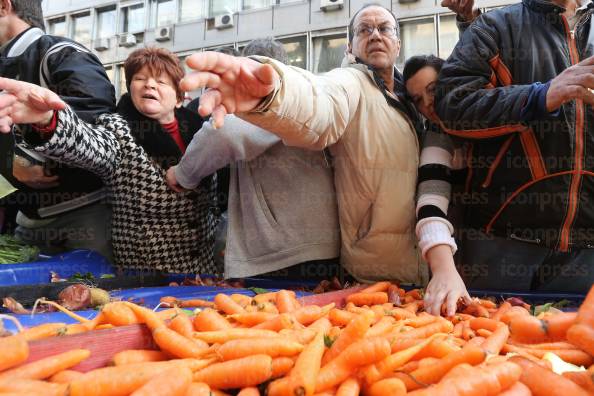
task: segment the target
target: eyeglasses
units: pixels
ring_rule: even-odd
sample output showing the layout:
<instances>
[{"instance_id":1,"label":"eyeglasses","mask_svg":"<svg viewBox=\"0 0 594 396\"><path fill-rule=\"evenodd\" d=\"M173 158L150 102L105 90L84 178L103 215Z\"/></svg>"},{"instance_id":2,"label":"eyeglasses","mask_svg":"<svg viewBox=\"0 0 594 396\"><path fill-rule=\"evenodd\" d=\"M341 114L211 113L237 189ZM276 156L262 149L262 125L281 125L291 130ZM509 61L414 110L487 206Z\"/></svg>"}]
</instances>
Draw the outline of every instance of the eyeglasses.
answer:
<instances>
[{"instance_id":1,"label":"eyeglasses","mask_svg":"<svg viewBox=\"0 0 594 396\"><path fill-rule=\"evenodd\" d=\"M358 36L363 37L367 37L371 36L376 28L380 35L388 37L392 37L396 34L396 30L394 26L388 25L374 26L360 25L356 30Z\"/></svg>"}]
</instances>

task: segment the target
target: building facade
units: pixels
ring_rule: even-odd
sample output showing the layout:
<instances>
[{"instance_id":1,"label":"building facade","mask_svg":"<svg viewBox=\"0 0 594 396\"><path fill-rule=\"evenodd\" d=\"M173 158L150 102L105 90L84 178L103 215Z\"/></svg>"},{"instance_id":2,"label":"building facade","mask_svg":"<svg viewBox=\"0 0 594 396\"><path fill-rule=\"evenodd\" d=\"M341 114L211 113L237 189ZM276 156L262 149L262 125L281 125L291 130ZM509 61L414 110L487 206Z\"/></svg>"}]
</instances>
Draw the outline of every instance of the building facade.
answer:
<instances>
[{"instance_id":1,"label":"building facade","mask_svg":"<svg viewBox=\"0 0 594 396\"><path fill-rule=\"evenodd\" d=\"M182 59L195 52L225 46L241 49L252 39L271 36L283 42L292 64L320 74L340 65L347 43L347 26L351 16L369 0L42 0L48 33L70 37L94 51L104 64L118 96L127 91L122 63L133 50L149 45L162 46L178 54ZM459 39L454 16L449 10L440 6L441 0L377 0L373 1L391 9L399 19L402 49L396 65L401 66L408 57L418 54L434 54L447 58ZM509 4L518 0L478 0L477 4L485 10Z\"/></svg>"}]
</instances>

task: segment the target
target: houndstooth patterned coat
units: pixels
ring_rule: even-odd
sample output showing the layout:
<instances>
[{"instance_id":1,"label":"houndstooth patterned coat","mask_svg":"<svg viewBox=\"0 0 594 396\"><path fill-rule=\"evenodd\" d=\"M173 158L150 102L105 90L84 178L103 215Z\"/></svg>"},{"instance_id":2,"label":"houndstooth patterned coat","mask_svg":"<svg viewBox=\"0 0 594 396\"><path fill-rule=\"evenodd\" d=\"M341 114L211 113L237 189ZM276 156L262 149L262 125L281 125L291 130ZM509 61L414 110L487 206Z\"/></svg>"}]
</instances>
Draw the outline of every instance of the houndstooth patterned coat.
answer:
<instances>
[{"instance_id":1,"label":"houndstooth patterned coat","mask_svg":"<svg viewBox=\"0 0 594 396\"><path fill-rule=\"evenodd\" d=\"M99 175L111 190L111 202L113 207L112 234L115 261L117 265L129 269L156 269L168 272L197 273L217 273L213 258L214 237L217 219L210 209L214 199L216 182L209 183L208 192L203 187L180 195L172 191L165 182L165 170L151 159L143 148L138 145L131 134L129 124L118 114L105 114L98 117L96 125L90 125L79 119L71 109L59 111L57 128L49 140L35 144L29 139L25 139L35 151L61 162L89 170Z\"/></svg>"}]
</instances>

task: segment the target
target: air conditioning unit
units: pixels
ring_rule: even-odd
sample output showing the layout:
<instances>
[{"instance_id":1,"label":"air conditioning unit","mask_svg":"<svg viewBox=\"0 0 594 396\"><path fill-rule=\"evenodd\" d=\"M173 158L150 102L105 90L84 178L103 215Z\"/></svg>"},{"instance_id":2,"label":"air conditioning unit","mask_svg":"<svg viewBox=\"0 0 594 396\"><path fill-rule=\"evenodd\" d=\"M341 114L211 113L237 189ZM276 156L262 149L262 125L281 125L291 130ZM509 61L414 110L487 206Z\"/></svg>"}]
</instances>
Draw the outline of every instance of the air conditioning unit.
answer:
<instances>
[{"instance_id":1,"label":"air conditioning unit","mask_svg":"<svg viewBox=\"0 0 594 396\"><path fill-rule=\"evenodd\" d=\"M323 11L329 11L333 10L342 9L344 4L344 0L320 0L320 9Z\"/></svg>"},{"instance_id":2,"label":"air conditioning unit","mask_svg":"<svg viewBox=\"0 0 594 396\"><path fill-rule=\"evenodd\" d=\"M234 21L233 14L221 14L223 15L219 15L214 18L214 25L216 29L224 29L226 28L233 27L234 23Z\"/></svg>"},{"instance_id":3,"label":"air conditioning unit","mask_svg":"<svg viewBox=\"0 0 594 396\"><path fill-rule=\"evenodd\" d=\"M171 27L161 27L155 29L155 40L161 42L171 40L173 36L173 28Z\"/></svg>"},{"instance_id":4,"label":"air conditioning unit","mask_svg":"<svg viewBox=\"0 0 594 396\"><path fill-rule=\"evenodd\" d=\"M108 38L98 38L100 39L96 39L94 43L94 49L97 51L104 51L110 48L110 43Z\"/></svg>"},{"instance_id":5,"label":"air conditioning unit","mask_svg":"<svg viewBox=\"0 0 594 396\"><path fill-rule=\"evenodd\" d=\"M132 34L126 34L126 33L119 36L119 46L124 47L131 47L136 45L137 41L136 42L136 37Z\"/></svg>"}]
</instances>

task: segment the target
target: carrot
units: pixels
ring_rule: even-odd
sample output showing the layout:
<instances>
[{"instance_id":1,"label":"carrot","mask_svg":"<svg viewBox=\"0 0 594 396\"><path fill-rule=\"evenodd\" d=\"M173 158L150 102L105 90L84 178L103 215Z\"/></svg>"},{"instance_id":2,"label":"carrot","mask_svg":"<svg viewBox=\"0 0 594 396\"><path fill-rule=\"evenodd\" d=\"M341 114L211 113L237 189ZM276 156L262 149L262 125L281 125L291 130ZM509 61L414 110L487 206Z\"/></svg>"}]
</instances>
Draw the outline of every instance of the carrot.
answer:
<instances>
[{"instance_id":1,"label":"carrot","mask_svg":"<svg viewBox=\"0 0 594 396\"><path fill-rule=\"evenodd\" d=\"M54 337L61 334L65 330L66 324L64 323L46 323L34 327L28 328L18 334L21 338L22 336L26 341L30 341Z\"/></svg>"},{"instance_id":2,"label":"carrot","mask_svg":"<svg viewBox=\"0 0 594 396\"><path fill-rule=\"evenodd\" d=\"M172 319L169 324L169 328L179 334L187 338L192 338L194 330L192 321L189 316L182 312L178 312L180 313Z\"/></svg>"},{"instance_id":3,"label":"carrot","mask_svg":"<svg viewBox=\"0 0 594 396\"><path fill-rule=\"evenodd\" d=\"M440 318L439 317L431 315L425 312L420 313L420 314L413 318L407 319L404 320L404 324L417 328L430 324L438 320Z\"/></svg>"},{"instance_id":4,"label":"carrot","mask_svg":"<svg viewBox=\"0 0 594 396\"><path fill-rule=\"evenodd\" d=\"M255 387L248 387L243 389L236 395L239 396L260 396L260 391Z\"/></svg>"},{"instance_id":5,"label":"carrot","mask_svg":"<svg viewBox=\"0 0 594 396\"><path fill-rule=\"evenodd\" d=\"M451 338L446 339L440 338L433 338L430 343L414 356L414 359L421 359L429 357L441 358L460 349L461 348L454 344Z\"/></svg>"},{"instance_id":6,"label":"carrot","mask_svg":"<svg viewBox=\"0 0 594 396\"><path fill-rule=\"evenodd\" d=\"M0 382L0 394L6 393L25 394L31 394L49 396L66 396L67 386L68 385L64 384L51 383L37 380L19 379L14 380L7 380Z\"/></svg>"},{"instance_id":7,"label":"carrot","mask_svg":"<svg viewBox=\"0 0 594 396\"><path fill-rule=\"evenodd\" d=\"M293 368L295 362L292 358L286 357L278 357L272 359L272 378L276 378L284 376Z\"/></svg>"},{"instance_id":8,"label":"carrot","mask_svg":"<svg viewBox=\"0 0 594 396\"><path fill-rule=\"evenodd\" d=\"M594 329L594 286L592 286L586 297L582 303L579 309L577 319L576 321L577 323L586 325Z\"/></svg>"},{"instance_id":9,"label":"carrot","mask_svg":"<svg viewBox=\"0 0 594 396\"><path fill-rule=\"evenodd\" d=\"M105 321L115 326L124 326L138 323L138 319L132 310L122 302L112 302L103 306L102 311L101 311L105 317Z\"/></svg>"},{"instance_id":10,"label":"carrot","mask_svg":"<svg viewBox=\"0 0 594 396\"><path fill-rule=\"evenodd\" d=\"M115 366L120 366L128 364L146 362L151 362L168 360L168 356L161 351L151 350L125 350L115 354L112 359Z\"/></svg>"},{"instance_id":11,"label":"carrot","mask_svg":"<svg viewBox=\"0 0 594 396\"><path fill-rule=\"evenodd\" d=\"M215 306L213 302L205 300L199 299L191 299L189 300L181 300L179 306L182 308L204 308L206 307L211 308Z\"/></svg>"},{"instance_id":12,"label":"carrot","mask_svg":"<svg viewBox=\"0 0 594 396\"><path fill-rule=\"evenodd\" d=\"M148 362L112 367L107 367L94 370L84 374L81 378L75 380L70 383L70 392L69 396L102 396L106 395L115 396L125 396L129 395L157 375L166 370L172 368L181 369L188 364L183 361L168 361L164 362Z\"/></svg>"},{"instance_id":13,"label":"carrot","mask_svg":"<svg viewBox=\"0 0 594 396\"><path fill-rule=\"evenodd\" d=\"M519 316L515 317L510 321L509 325L512 339L519 342L530 343L535 343L555 341L561 341L566 338L566 334L570 326L575 322L577 315L575 312L563 312L541 319L530 316Z\"/></svg>"},{"instance_id":14,"label":"carrot","mask_svg":"<svg viewBox=\"0 0 594 396\"><path fill-rule=\"evenodd\" d=\"M507 324L509 324L511 320L517 317L526 316L531 316L529 311L525 308L520 306L512 306L511 308L501 315L501 321Z\"/></svg>"},{"instance_id":15,"label":"carrot","mask_svg":"<svg viewBox=\"0 0 594 396\"><path fill-rule=\"evenodd\" d=\"M576 349L575 345L568 342L562 341L546 343L530 344L515 343L510 340L510 344L523 348L533 349L550 350L572 349Z\"/></svg>"},{"instance_id":16,"label":"carrot","mask_svg":"<svg viewBox=\"0 0 594 396\"><path fill-rule=\"evenodd\" d=\"M215 296L214 300L216 308L220 311L222 311L228 314L233 314L246 313L245 309L238 304L232 299L227 295L220 293Z\"/></svg>"},{"instance_id":17,"label":"carrot","mask_svg":"<svg viewBox=\"0 0 594 396\"><path fill-rule=\"evenodd\" d=\"M312 341L315 336L319 331L313 330L309 328L297 330L289 329L284 329L277 333L283 337L291 339L303 345L308 344Z\"/></svg>"},{"instance_id":18,"label":"carrot","mask_svg":"<svg viewBox=\"0 0 594 396\"><path fill-rule=\"evenodd\" d=\"M294 292L292 296L287 290L281 290L276 293L276 298L275 300L277 308L280 313L286 313L294 311L296 308L295 301L296 303Z\"/></svg>"},{"instance_id":19,"label":"carrot","mask_svg":"<svg viewBox=\"0 0 594 396\"><path fill-rule=\"evenodd\" d=\"M202 340L210 344L217 343L221 344L234 339L251 338L260 338L279 337L278 333L268 330L249 328L232 328L227 330L196 332L194 334L194 338Z\"/></svg>"},{"instance_id":20,"label":"carrot","mask_svg":"<svg viewBox=\"0 0 594 396\"><path fill-rule=\"evenodd\" d=\"M185 396L211 396L211 392L210 388L207 384L199 382L192 382L189 386L186 392Z\"/></svg>"},{"instance_id":21,"label":"carrot","mask_svg":"<svg viewBox=\"0 0 594 396\"><path fill-rule=\"evenodd\" d=\"M383 282L378 282L365 288L359 291L362 293L386 292L391 285L392 285L391 282L387 281L381 281Z\"/></svg>"},{"instance_id":22,"label":"carrot","mask_svg":"<svg viewBox=\"0 0 594 396\"><path fill-rule=\"evenodd\" d=\"M230 298L244 308L252 304L253 301L255 305L256 304L257 304L251 297L243 294L235 293L230 295Z\"/></svg>"},{"instance_id":23,"label":"carrot","mask_svg":"<svg viewBox=\"0 0 594 396\"><path fill-rule=\"evenodd\" d=\"M278 337L276 338L264 338L242 339L230 340L217 349L217 354L223 361L236 359L256 354L264 354L272 357L287 356L293 356L299 354L303 349L303 345L290 339Z\"/></svg>"},{"instance_id":24,"label":"carrot","mask_svg":"<svg viewBox=\"0 0 594 396\"><path fill-rule=\"evenodd\" d=\"M158 375L157 375L131 394L131 396L157 396L161 395L166 396L185 396L186 393L189 386L192 381L192 373L189 368L183 367L180 369L174 368L165 371Z\"/></svg>"},{"instance_id":25,"label":"carrot","mask_svg":"<svg viewBox=\"0 0 594 396\"><path fill-rule=\"evenodd\" d=\"M314 322L308 326L308 329L316 331L322 331L325 335L329 332L332 327L332 323L326 317L322 317Z\"/></svg>"},{"instance_id":26,"label":"carrot","mask_svg":"<svg viewBox=\"0 0 594 396\"><path fill-rule=\"evenodd\" d=\"M476 336L475 332L470 328L470 324L469 321L465 321L464 323L463 321L462 338L463 339L467 341Z\"/></svg>"},{"instance_id":27,"label":"carrot","mask_svg":"<svg viewBox=\"0 0 594 396\"><path fill-rule=\"evenodd\" d=\"M271 319L256 325L251 328L255 329L278 331L285 329L294 329L300 325L297 321L293 314L286 313L277 315Z\"/></svg>"},{"instance_id":28,"label":"carrot","mask_svg":"<svg viewBox=\"0 0 594 396\"><path fill-rule=\"evenodd\" d=\"M306 326L325 316L329 311L333 309L335 304L333 303L328 305L321 307L313 305L307 306L302 307L294 311L292 314L298 322Z\"/></svg>"},{"instance_id":29,"label":"carrot","mask_svg":"<svg viewBox=\"0 0 594 396\"><path fill-rule=\"evenodd\" d=\"M247 357L214 364L194 373L193 380L196 382L203 382L215 389L228 389L241 388L255 386L270 379L272 375L272 357L265 355L254 355Z\"/></svg>"},{"instance_id":30,"label":"carrot","mask_svg":"<svg viewBox=\"0 0 594 396\"><path fill-rule=\"evenodd\" d=\"M324 391L338 385L349 377L354 374L357 368L370 365L380 361L385 358L390 354L390 343L384 338L367 338L358 341L350 345L338 356L320 369L316 382L316 392Z\"/></svg>"},{"instance_id":31,"label":"carrot","mask_svg":"<svg viewBox=\"0 0 594 396\"><path fill-rule=\"evenodd\" d=\"M395 323L395 319L390 316L386 316L382 318L375 324L365 333L365 337L376 337L384 335L394 329L393 328Z\"/></svg>"},{"instance_id":32,"label":"carrot","mask_svg":"<svg viewBox=\"0 0 594 396\"><path fill-rule=\"evenodd\" d=\"M152 335L155 342L163 351L180 358L197 358L202 356L209 351L208 346L204 341L188 338L164 326L153 329Z\"/></svg>"},{"instance_id":33,"label":"carrot","mask_svg":"<svg viewBox=\"0 0 594 396\"><path fill-rule=\"evenodd\" d=\"M501 323L489 337L483 342L482 347L487 353L494 355L498 355L503 347L507 341L509 337L510 332L508 326Z\"/></svg>"},{"instance_id":34,"label":"carrot","mask_svg":"<svg viewBox=\"0 0 594 396\"><path fill-rule=\"evenodd\" d=\"M259 324L273 319L279 315L265 312L247 312L245 313L229 315L226 317L246 326L251 327Z\"/></svg>"},{"instance_id":35,"label":"carrot","mask_svg":"<svg viewBox=\"0 0 594 396\"><path fill-rule=\"evenodd\" d=\"M154 312L152 310L127 302L122 302L133 311L137 318L140 323L144 323L151 331L159 327L165 327L165 321ZM177 315L177 309L176 312Z\"/></svg>"},{"instance_id":36,"label":"carrot","mask_svg":"<svg viewBox=\"0 0 594 396\"><path fill-rule=\"evenodd\" d=\"M74 366L86 359L90 356L90 351L85 349L74 349L69 351L48 357L29 363L20 366L0 373L0 380L21 378L24 379L36 379L38 380L47 378L61 371Z\"/></svg>"},{"instance_id":37,"label":"carrot","mask_svg":"<svg viewBox=\"0 0 594 396\"><path fill-rule=\"evenodd\" d=\"M360 386L359 381L355 378L351 377L343 382L338 388L334 396L358 396L360 393Z\"/></svg>"},{"instance_id":38,"label":"carrot","mask_svg":"<svg viewBox=\"0 0 594 396\"><path fill-rule=\"evenodd\" d=\"M306 346L297 359L294 366L289 375L289 382L288 389L290 395L301 396L313 396L316 385L316 380L319 372L324 351L324 333L318 332L313 341Z\"/></svg>"},{"instance_id":39,"label":"carrot","mask_svg":"<svg viewBox=\"0 0 594 396\"><path fill-rule=\"evenodd\" d=\"M491 315L491 319L495 320L496 321L500 321L503 315L507 312L512 308L512 305L508 302L506 301L501 304L500 305L497 310Z\"/></svg>"},{"instance_id":40,"label":"carrot","mask_svg":"<svg viewBox=\"0 0 594 396\"><path fill-rule=\"evenodd\" d=\"M63 370L51 376L48 381L54 383L69 383L74 380L82 377L84 374L78 371L72 370L70 370L66 369L68 370Z\"/></svg>"},{"instance_id":41,"label":"carrot","mask_svg":"<svg viewBox=\"0 0 594 396\"><path fill-rule=\"evenodd\" d=\"M171 320L176 316L177 316L179 312L179 308L175 307L176 308L171 308L162 310L155 312L156 318L161 319L159 320L166 321Z\"/></svg>"},{"instance_id":42,"label":"carrot","mask_svg":"<svg viewBox=\"0 0 594 396\"><path fill-rule=\"evenodd\" d=\"M333 343L329 350L324 355L322 361L322 365L326 364L337 356L354 342L364 337L370 326L373 320L373 315L369 313L358 316L348 324Z\"/></svg>"},{"instance_id":43,"label":"carrot","mask_svg":"<svg viewBox=\"0 0 594 396\"><path fill-rule=\"evenodd\" d=\"M449 321L442 319L407 332L402 332L395 336L398 338L419 338L423 339L429 337L434 334L439 333L449 333L453 331L454 326Z\"/></svg>"},{"instance_id":44,"label":"carrot","mask_svg":"<svg viewBox=\"0 0 594 396\"><path fill-rule=\"evenodd\" d=\"M407 392L406 388L404 384L400 379L396 378L387 378L379 381L370 386L367 392L368 396L383 396L387 395L394 396L404 396Z\"/></svg>"},{"instance_id":45,"label":"carrot","mask_svg":"<svg viewBox=\"0 0 594 396\"><path fill-rule=\"evenodd\" d=\"M276 301L276 296L277 292L267 292L269 293L265 293L259 294L253 297L253 299L256 303L257 304L261 304L267 302L271 302ZM288 292L294 294L294 292L290 291Z\"/></svg>"},{"instance_id":46,"label":"carrot","mask_svg":"<svg viewBox=\"0 0 594 396\"><path fill-rule=\"evenodd\" d=\"M423 359L410 361L402 366L398 371L398 372L403 373L409 373L419 368L422 361L426 359L434 359L432 358L425 358ZM434 361L433 364L435 363Z\"/></svg>"},{"instance_id":47,"label":"carrot","mask_svg":"<svg viewBox=\"0 0 594 396\"><path fill-rule=\"evenodd\" d=\"M423 298L423 296L420 289L412 289L404 294L404 297L409 297L413 299L414 300L422 300Z\"/></svg>"},{"instance_id":48,"label":"carrot","mask_svg":"<svg viewBox=\"0 0 594 396\"><path fill-rule=\"evenodd\" d=\"M479 303L473 303L469 305L462 311L462 313L472 315L478 317L484 317L489 318L490 315L488 311L484 306Z\"/></svg>"},{"instance_id":49,"label":"carrot","mask_svg":"<svg viewBox=\"0 0 594 396\"><path fill-rule=\"evenodd\" d=\"M439 363L433 366L420 368L411 373L399 378L403 379L407 389L411 391L427 385L436 383L451 369L459 364L466 363L473 365L479 364L485 359L486 355L482 348L470 345L465 347L442 358Z\"/></svg>"},{"instance_id":50,"label":"carrot","mask_svg":"<svg viewBox=\"0 0 594 396\"><path fill-rule=\"evenodd\" d=\"M416 317L415 313L412 312L403 308L397 307L393 307L388 310L387 309L386 315L392 316L397 320L405 319L414 318Z\"/></svg>"},{"instance_id":51,"label":"carrot","mask_svg":"<svg viewBox=\"0 0 594 396\"><path fill-rule=\"evenodd\" d=\"M0 351L2 351L0 358L0 371L2 371L21 364L27 360L29 356L29 346L27 340L22 335L14 335L8 337L0 338Z\"/></svg>"},{"instance_id":52,"label":"carrot","mask_svg":"<svg viewBox=\"0 0 594 396\"><path fill-rule=\"evenodd\" d=\"M588 366L594 362L593 358L588 354L580 350L576 349L548 350L543 350L531 348L522 348L516 347L515 351L520 350L526 354L529 354L539 359L542 359L546 353L553 353L565 361L579 366Z\"/></svg>"},{"instance_id":53,"label":"carrot","mask_svg":"<svg viewBox=\"0 0 594 396\"><path fill-rule=\"evenodd\" d=\"M470 328L476 331L481 329L485 329L492 332L495 331L500 324L500 322L494 319L490 318L480 317L476 317L478 318L473 318L469 320Z\"/></svg>"},{"instance_id":54,"label":"carrot","mask_svg":"<svg viewBox=\"0 0 594 396\"><path fill-rule=\"evenodd\" d=\"M588 392L570 380L526 359L519 356L513 356L510 361L517 364L523 368L520 379L531 391L534 396L549 396L560 395L587 396Z\"/></svg>"},{"instance_id":55,"label":"carrot","mask_svg":"<svg viewBox=\"0 0 594 396\"><path fill-rule=\"evenodd\" d=\"M483 343L485 342L486 338L482 336L477 336L467 341L465 345L469 345L482 346ZM479 332L481 331L480 329ZM484 329L483 331L485 331Z\"/></svg>"},{"instance_id":56,"label":"carrot","mask_svg":"<svg viewBox=\"0 0 594 396\"><path fill-rule=\"evenodd\" d=\"M220 330L231 329L232 327L230 323L214 309L207 308L201 311L194 319L193 325L196 331L215 331Z\"/></svg>"},{"instance_id":57,"label":"carrot","mask_svg":"<svg viewBox=\"0 0 594 396\"><path fill-rule=\"evenodd\" d=\"M388 296L386 292L357 292L359 293L354 293L346 297L346 302L351 302L358 306L362 306L365 305L369 306L379 304L383 304L388 302Z\"/></svg>"},{"instance_id":58,"label":"carrot","mask_svg":"<svg viewBox=\"0 0 594 396\"><path fill-rule=\"evenodd\" d=\"M532 393L528 387L521 382L518 382L515 384L510 388L503 392L499 393L499 396L532 396Z\"/></svg>"},{"instance_id":59,"label":"carrot","mask_svg":"<svg viewBox=\"0 0 594 396\"><path fill-rule=\"evenodd\" d=\"M339 309L331 309L328 315L328 318L333 325L340 326L347 326L350 321L354 319L357 315L347 311Z\"/></svg>"},{"instance_id":60,"label":"carrot","mask_svg":"<svg viewBox=\"0 0 594 396\"><path fill-rule=\"evenodd\" d=\"M587 352L594 357L594 328L588 325L582 324L574 324L576 325L571 326L567 333L567 339L573 344L577 346L581 349Z\"/></svg>"},{"instance_id":61,"label":"carrot","mask_svg":"<svg viewBox=\"0 0 594 396\"><path fill-rule=\"evenodd\" d=\"M508 353L514 353L526 359L540 364L541 360L528 352L526 349L518 347L513 345L507 344L505 344L502 349L502 352L507 354Z\"/></svg>"}]
</instances>

